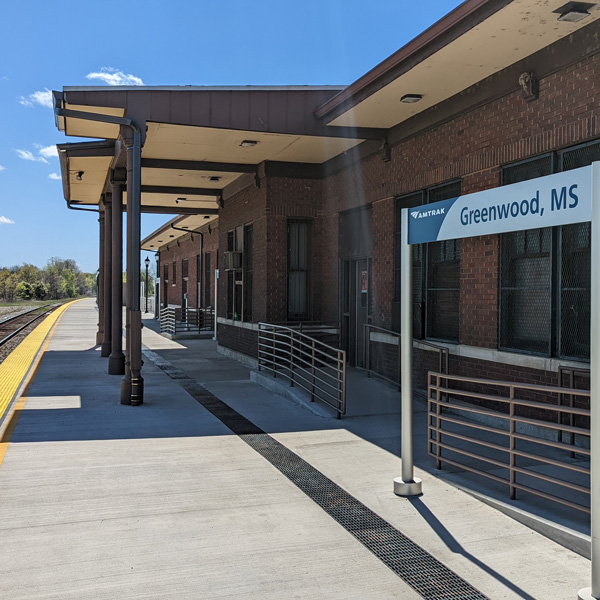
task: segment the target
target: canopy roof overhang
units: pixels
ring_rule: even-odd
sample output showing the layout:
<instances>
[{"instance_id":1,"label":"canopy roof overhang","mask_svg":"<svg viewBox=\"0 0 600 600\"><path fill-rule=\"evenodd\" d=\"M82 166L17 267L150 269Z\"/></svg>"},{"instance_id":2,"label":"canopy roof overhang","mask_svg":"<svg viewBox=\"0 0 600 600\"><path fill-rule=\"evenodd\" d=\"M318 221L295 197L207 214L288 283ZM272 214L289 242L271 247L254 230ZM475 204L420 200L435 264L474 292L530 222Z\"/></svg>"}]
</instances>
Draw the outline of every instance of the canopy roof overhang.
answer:
<instances>
[{"instance_id":1,"label":"canopy roof overhang","mask_svg":"<svg viewBox=\"0 0 600 600\"><path fill-rule=\"evenodd\" d=\"M86 119L82 112L106 116L107 120L124 117L138 123L142 129L141 196L142 211L198 216L203 225L214 219L227 196L254 181L258 184L270 165L292 163L319 172L319 167L367 143L371 149L383 146L391 129L405 127L410 119L460 94L469 87L586 27L598 29L600 5L593 3L574 3L590 14L579 22L558 21L559 15L570 7L559 0L467 0L444 18L350 86L222 87L65 87L62 92L53 92L55 109L80 112L56 116L57 127L68 135L104 140L59 146L65 198L73 204L97 205L109 188L111 170L125 167L124 141L119 124ZM418 94L422 100L409 105L400 101L405 94ZM168 234L176 237L185 233L173 230ZM196 228L198 224L185 221L187 227Z\"/></svg>"},{"instance_id":2,"label":"canopy roof overhang","mask_svg":"<svg viewBox=\"0 0 600 600\"><path fill-rule=\"evenodd\" d=\"M597 21L600 17L600 4L596 2L567 2L563 0L467 0L416 38L317 109L315 114L330 126L346 126L391 128L461 92L471 86ZM577 22L557 19L568 10L588 12L588 16ZM421 95L423 100L412 104L399 101L406 94Z\"/></svg>"},{"instance_id":3,"label":"canopy roof overhang","mask_svg":"<svg viewBox=\"0 0 600 600\"><path fill-rule=\"evenodd\" d=\"M145 238L141 243L141 249L152 252L157 252L160 248L177 241L177 239L188 234L200 233L200 228L213 224L218 217L217 215L205 215L198 214L194 215L181 215L174 218Z\"/></svg>"}]
</instances>

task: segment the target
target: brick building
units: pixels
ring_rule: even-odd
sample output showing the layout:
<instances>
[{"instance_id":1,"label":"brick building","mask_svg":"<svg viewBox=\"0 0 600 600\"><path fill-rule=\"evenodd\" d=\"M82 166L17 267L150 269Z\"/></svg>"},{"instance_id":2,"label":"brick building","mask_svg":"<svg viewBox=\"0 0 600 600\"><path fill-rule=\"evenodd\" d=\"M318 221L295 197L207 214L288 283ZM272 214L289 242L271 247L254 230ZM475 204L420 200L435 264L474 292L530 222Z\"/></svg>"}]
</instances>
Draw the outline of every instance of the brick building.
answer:
<instances>
[{"instance_id":1,"label":"brick building","mask_svg":"<svg viewBox=\"0 0 600 600\"><path fill-rule=\"evenodd\" d=\"M217 268L218 340L224 348L256 357L258 322L338 322L350 363L364 366L365 324L385 329L374 338L372 358L377 369L392 376L396 365L392 334L399 331L400 271L400 210L587 165L600 158L599 82L600 78L600 5L537 1L469 0L347 88L158 88L120 89L66 88L56 101L64 108L93 104L99 112L117 109L147 126L141 153L142 202L176 214L183 205L187 211L143 240L142 248L160 252L161 304L205 308L212 305ZM583 224L417 245L413 250L415 375L418 388L424 386L426 370L436 365L437 355L425 342L449 349L451 373L513 380L556 383L559 366L584 367L589 359L590 225ZM63 149L63 174L73 190L84 189L68 175L77 171L75 150ZM85 135L73 120L72 134ZM116 167L111 156L103 171ZM97 184L97 202L106 190Z\"/></svg>"}]
</instances>

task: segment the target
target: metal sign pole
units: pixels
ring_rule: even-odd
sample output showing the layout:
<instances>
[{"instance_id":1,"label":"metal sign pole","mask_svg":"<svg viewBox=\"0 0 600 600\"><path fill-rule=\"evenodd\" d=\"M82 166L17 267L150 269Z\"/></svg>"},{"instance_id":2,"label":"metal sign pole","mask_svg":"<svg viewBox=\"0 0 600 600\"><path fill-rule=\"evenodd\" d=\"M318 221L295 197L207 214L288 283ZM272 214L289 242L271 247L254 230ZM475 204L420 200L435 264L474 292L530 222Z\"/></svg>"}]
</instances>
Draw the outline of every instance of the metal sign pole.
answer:
<instances>
[{"instance_id":1,"label":"metal sign pole","mask_svg":"<svg viewBox=\"0 0 600 600\"><path fill-rule=\"evenodd\" d=\"M600 162L592 163L591 190L591 258L590 271L591 275L590 290L591 321L590 326L590 470L591 477L590 488L591 523L591 587L580 590L578 596L579 600L600 600L600 511L594 504L600 500L600 462L597 455L597 448L600 443L600 411L596 405L600 394L600 320L598 316L600 301L600 279L597 275L600 264Z\"/></svg>"},{"instance_id":2,"label":"metal sign pole","mask_svg":"<svg viewBox=\"0 0 600 600\"><path fill-rule=\"evenodd\" d=\"M422 493L422 481L418 478L414 478L413 439L413 404L412 371L413 319L412 310L412 256L411 247L408 242L408 209L402 209L401 214L401 335L399 351L401 352L401 443L402 477L394 479L394 494L401 496L414 496Z\"/></svg>"}]
</instances>

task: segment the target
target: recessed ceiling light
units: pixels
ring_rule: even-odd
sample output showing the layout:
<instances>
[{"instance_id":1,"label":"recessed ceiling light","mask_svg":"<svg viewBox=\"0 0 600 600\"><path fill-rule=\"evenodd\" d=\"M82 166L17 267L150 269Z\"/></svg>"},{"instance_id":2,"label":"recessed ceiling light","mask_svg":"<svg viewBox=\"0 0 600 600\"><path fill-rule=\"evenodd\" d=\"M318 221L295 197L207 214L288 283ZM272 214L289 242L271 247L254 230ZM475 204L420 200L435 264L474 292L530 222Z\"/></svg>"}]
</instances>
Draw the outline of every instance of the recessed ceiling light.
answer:
<instances>
[{"instance_id":1,"label":"recessed ceiling light","mask_svg":"<svg viewBox=\"0 0 600 600\"><path fill-rule=\"evenodd\" d=\"M559 15L558 21L576 23L590 16L589 9L594 7L595 5L591 3L572 1L570 1L552 12Z\"/></svg>"},{"instance_id":2,"label":"recessed ceiling light","mask_svg":"<svg viewBox=\"0 0 600 600\"><path fill-rule=\"evenodd\" d=\"M407 94L401 97L401 102L406 103L414 103L419 102L422 98L423 96L419 94Z\"/></svg>"},{"instance_id":3,"label":"recessed ceiling light","mask_svg":"<svg viewBox=\"0 0 600 600\"><path fill-rule=\"evenodd\" d=\"M188 226L183 226L180 228L184 229L188 229L190 227Z\"/></svg>"},{"instance_id":4,"label":"recessed ceiling light","mask_svg":"<svg viewBox=\"0 0 600 600\"><path fill-rule=\"evenodd\" d=\"M162 243L162 240L157 240L158 243Z\"/></svg>"},{"instance_id":5,"label":"recessed ceiling light","mask_svg":"<svg viewBox=\"0 0 600 600\"><path fill-rule=\"evenodd\" d=\"M558 17L558 21L569 22L575 23L580 21L590 16L590 13L586 11L570 11L562 14Z\"/></svg>"},{"instance_id":6,"label":"recessed ceiling light","mask_svg":"<svg viewBox=\"0 0 600 600\"><path fill-rule=\"evenodd\" d=\"M183 202L185 202L187 199L184 197L178 197L180 198L176 198L176 203Z\"/></svg>"},{"instance_id":7,"label":"recessed ceiling light","mask_svg":"<svg viewBox=\"0 0 600 600\"><path fill-rule=\"evenodd\" d=\"M254 140L243 140L240 144L241 147L253 147L257 145L258 143L258 141Z\"/></svg>"},{"instance_id":8,"label":"recessed ceiling light","mask_svg":"<svg viewBox=\"0 0 600 600\"><path fill-rule=\"evenodd\" d=\"M78 171L76 178L78 181L82 181L83 175L84 175L84 171Z\"/></svg>"},{"instance_id":9,"label":"recessed ceiling light","mask_svg":"<svg viewBox=\"0 0 600 600\"><path fill-rule=\"evenodd\" d=\"M205 215L204 218L204 219L208 219L211 217L209 215Z\"/></svg>"},{"instance_id":10,"label":"recessed ceiling light","mask_svg":"<svg viewBox=\"0 0 600 600\"><path fill-rule=\"evenodd\" d=\"M154 245L150 245L150 247L154 247Z\"/></svg>"},{"instance_id":11,"label":"recessed ceiling light","mask_svg":"<svg viewBox=\"0 0 600 600\"><path fill-rule=\"evenodd\" d=\"M173 235L168 236L171 238L172 238L176 237Z\"/></svg>"},{"instance_id":12,"label":"recessed ceiling light","mask_svg":"<svg viewBox=\"0 0 600 600\"><path fill-rule=\"evenodd\" d=\"M222 177L218 176L211 176L209 179L209 181L217 182L221 180Z\"/></svg>"}]
</instances>

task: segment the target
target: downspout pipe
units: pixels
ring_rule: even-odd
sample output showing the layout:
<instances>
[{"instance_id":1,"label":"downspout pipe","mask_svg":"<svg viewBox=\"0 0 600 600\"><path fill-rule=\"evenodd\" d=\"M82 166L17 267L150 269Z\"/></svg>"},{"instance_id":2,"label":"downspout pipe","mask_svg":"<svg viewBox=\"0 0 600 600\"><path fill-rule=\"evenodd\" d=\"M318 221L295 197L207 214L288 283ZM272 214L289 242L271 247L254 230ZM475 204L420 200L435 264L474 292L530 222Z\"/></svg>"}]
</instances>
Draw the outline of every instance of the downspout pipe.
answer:
<instances>
[{"instance_id":1,"label":"downspout pipe","mask_svg":"<svg viewBox=\"0 0 600 600\"><path fill-rule=\"evenodd\" d=\"M57 104L63 100L55 96L55 114L58 126L58 117L108 123L130 128L133 135L133 144L127 147L127 207L128 219L131 223L131 252L128 251L127 277L129 290L127 311L130 324L127 334L130 341L130 356L126 357L126 371L121 388L121 404L139 405L143 403L143 379L141 375L142 360L141 341L140 283L141 201L141 128L136 122L128 118L62 108Z\"/></svg>"}]
</instances>

